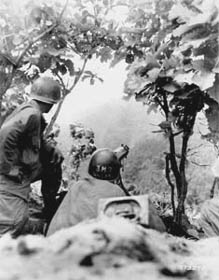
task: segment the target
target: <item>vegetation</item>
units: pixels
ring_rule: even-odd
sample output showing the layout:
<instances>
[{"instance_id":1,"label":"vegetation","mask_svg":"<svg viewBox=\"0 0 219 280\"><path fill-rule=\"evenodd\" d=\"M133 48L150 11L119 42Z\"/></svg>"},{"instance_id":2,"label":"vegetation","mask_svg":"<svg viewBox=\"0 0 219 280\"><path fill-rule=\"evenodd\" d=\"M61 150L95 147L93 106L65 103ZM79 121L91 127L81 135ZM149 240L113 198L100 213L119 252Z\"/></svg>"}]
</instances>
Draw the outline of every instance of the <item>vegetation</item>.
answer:
<instances>
[{"instance_id":1,"label":"vegetation","mask_svg":"<svg viewBox=\"0 0 219 280\"><path fill-rule=\"evenodd\" d=\"M174 218L176 223L181 224L182 215L185 211L184 206L188 188L188 181L186 175L186 168L188 144L190 138L193 133L193 129L197 114L203 109L205 104L210 106L217 87L218 39L218 27L219 23L218 10L214 3L199 2L193 1L181 1L182 3L174 3L174 1L164 1L160 2L154 1L154 11L148 14L139 9L133 9L131 16L134 30L138 30L135 40L141 47L142 57L135 60L130 67L125 89L128 95L135 94L136 100L141 101L145 104L150 105L149 110L155 110L158 108L163 113L164 121L159 124L160 128L159 132L163 132L169 141L169 152L167 152L165 157L166 163L166 178L172 190L172 203ZM182 141L179 153L176 149L176 138L182 134ZM176 187L178 204L175 208L174 193ZM171 177L172 173L174 176L174 181Z\"/></svg>"},{"instance_id":2,"label":"vegetation","mask_svg":"<svg viewBox=\"0 0 219 280\"><path fill-rule=\"evenodd\" d=\"M11 102L11 94L8 94L8 89L21 87L21 95L12 95L14 103L21 103L24 99L23 93L25 85L29 84L41 74L49 71L60 83L62 87L62 98L54 115L51 122L47 128L47 134L49 133L59 113L64 100L67 95L73 91L79 80L90 79L90 84L94 84L95 80L103 81L96 74L86 69L87 62L95 56L103 62L108 61L112 56L111 52L117 50L122 44L120 37L118 37L115 24L111 19L107 17L113 7L108 1L99 1L95 4L91 1L66 1L66 4L61 1L34 1L36 2L26 0L17 5L16 1L11 1L10 4L6 1L2 1L0 12L1 18L0 25L2 34L1 43L0 63L1 85L0 98L1 124L8 113L8 108Z\"/></svg>"},{"instance_id":3,"label":"vegetation","mask_svg":"<svg viewBox=\"0 0 219 280\"><path fill-rule=\"evenodd\" d=\"M162 114L164 119L159 125L158 133L163 133L168 141L168 152L164 147L165 163L158 159L153 159L152 167L146 160L141 168L156 171L158 166L165 164L165 172L166 180L171 188L171 198L174 218L176 223L181 224L182 216L185 211L185 204L188 188L187 168L189 140L192 136L197 114L207 106L206 114L210 132L207 137L216 145L218 137L218 128L216 116L218 116L218 84L219 80L218 65L218 42L219 8L216 1L198 0L187 0L177 1L171 0L157 1L90 0L76 0L63 3L56 1L46 3L40 2L34 3L26 1L19 5L20 13L4 0L0 10L1 18L0 24L2 32L0 60L1 72L0 107L7 108L3 111L2 121L7 114L10 104L14 106L14 101L21 102L26 96L22 94L23 87L41 74L48 71L59 80L62 87L62 98L45 134L49 133L59 113L65 97L71 93L80 80L89 79L92 85L96 80L103 81L98 75L86 69L87 62L96 57L102 62L110 61L112 66L123 60L128 64L128 72L125 90L127 99L134 95L137 101L141 101L149 106L148 112L159 110ZM119 7L127 12L122 25L117 19L113 20L112 13ZM19 87L21 95L8 93L8 89ZM177 141L178 136L182 136L180 146ZM175 205L175 190L177 195L177 205ZM75 66L78 59L82 66Z\"/></svg>"}]
</instances>

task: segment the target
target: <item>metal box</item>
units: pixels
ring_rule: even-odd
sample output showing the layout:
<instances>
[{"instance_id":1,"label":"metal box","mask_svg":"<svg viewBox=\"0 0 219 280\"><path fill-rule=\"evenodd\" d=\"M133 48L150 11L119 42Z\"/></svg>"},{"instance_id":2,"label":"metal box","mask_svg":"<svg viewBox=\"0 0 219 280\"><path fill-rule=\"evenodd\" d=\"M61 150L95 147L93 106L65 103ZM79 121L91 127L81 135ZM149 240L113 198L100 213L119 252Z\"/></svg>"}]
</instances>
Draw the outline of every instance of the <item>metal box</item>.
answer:
<instances>
[{"instance_id":1,"label":"metal box","mask_svg":"<svg viewBox=\"0 0 219 280\"><path fill-rule=\"evenodd\" d=\"M112 198L102 199L99 200L98 209L98 216L105 216L109 217L116 216L121 216L130 220L136 223L143 224L141 225L149 226L149 199L148 195L140 195L136 196L128 196Z\"/></svg>"}]
</instances>

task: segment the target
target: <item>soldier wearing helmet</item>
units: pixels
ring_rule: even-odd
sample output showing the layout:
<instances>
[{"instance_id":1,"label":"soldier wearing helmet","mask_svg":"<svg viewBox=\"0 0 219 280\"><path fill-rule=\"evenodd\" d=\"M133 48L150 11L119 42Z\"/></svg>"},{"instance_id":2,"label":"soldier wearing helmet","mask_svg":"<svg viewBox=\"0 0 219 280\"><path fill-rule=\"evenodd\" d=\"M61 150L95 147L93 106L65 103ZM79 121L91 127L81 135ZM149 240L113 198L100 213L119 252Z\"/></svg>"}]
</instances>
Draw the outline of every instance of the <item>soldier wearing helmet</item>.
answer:
<instances>
[{"instance_id":1,"label":"soldier wearing helmet","mask_svg":"<svg viewBox=\"0 0 219 280\"><path fill-rule=\"evenodd\" d=\"M48 201L49 193L54 195L55 191L48 188L48 176L44 173L54 174L53 179L53 184L57 190L61 180L61 163L63 159L61 152L56 148L52 146L44 139L43 134L46 124L43 113L48 113L54 104L58 102L61 96L61 91L58 82L51 78L47 77L39 77L33 84L31 90L31 100L17 108L13 112L4 122L0 130L0 236L8 231L15 237L22 233L23 228L28 221L28 199L30 191L30 183L40 179L42 180L42 190L44 198Z\"/></svg>"},{"instance_id":2,"label":"soldier wearing helmet","mask_svg":"<svg viewBox=\"0 0 219 280\"><path fill-rule=\"evenodd\" d=\"M95 178L102 180L115 180L119 176L121 164L114 152L109 149L104 148L106 149L100 149L94 153L90 161L88 169L88 173Z\"/></svg>"},{"instance_id":3,"label":"soldier wearing helmet","mask_svg":"<svg viewBox=\"0 0 219 280\"><path fill-rule=\"evenodd\" d=\"M89 163L87 176L83 179L79 180L76 184L70 186L68 192L60 205L49 226L47 235L50 235L60 229L72 226L86 219L96 218L97 214L98 201L102 198L119 197L127 195L121 187L115 183L120 174L121 165L119 160L116 155L112 150L108 149L97 149L92 155Z\"/></svg>"}]
</instances>

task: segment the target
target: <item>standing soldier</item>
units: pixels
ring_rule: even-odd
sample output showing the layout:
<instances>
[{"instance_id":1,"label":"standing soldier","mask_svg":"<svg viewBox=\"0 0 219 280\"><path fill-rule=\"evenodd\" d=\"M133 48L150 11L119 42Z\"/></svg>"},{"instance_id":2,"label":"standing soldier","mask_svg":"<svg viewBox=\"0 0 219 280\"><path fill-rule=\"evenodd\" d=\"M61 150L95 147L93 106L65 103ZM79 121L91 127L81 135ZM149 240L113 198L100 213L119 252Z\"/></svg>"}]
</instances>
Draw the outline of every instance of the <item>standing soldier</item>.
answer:
<instances>
[{"instance_id":1,"label":"standing soldier","mask_svg":"<svg viewBox=\"0 0 219 280\"><path fill-rule=\"evenodd\" d=\"M60 86L56 81L48 77L39 77L33 84L31 90L31 101L20 106L5 120L0 130L0 236L7 232L11 233L15 237L21 233L28 221L28 201L30 190L30 184L37 180L42 180L42 192L48 220L54 212L51 208L55 202L55 196L61 182L61 163L63 159L61 152L43 139L43 134L46 124L42 113L48 113L54 104L60 100Z\"/></svg>"}]
</instances>

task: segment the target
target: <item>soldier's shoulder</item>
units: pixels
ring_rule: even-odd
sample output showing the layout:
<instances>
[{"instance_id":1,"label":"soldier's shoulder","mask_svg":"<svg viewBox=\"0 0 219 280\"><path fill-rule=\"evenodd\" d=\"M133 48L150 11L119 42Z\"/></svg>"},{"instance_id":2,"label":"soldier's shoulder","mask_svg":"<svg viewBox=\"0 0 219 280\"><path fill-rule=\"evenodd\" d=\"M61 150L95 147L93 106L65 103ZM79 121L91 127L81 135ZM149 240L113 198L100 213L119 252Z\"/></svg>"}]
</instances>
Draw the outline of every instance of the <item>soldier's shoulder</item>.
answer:
<instances>
[{"instance_id":1,"label":"soldier's shoulder","mask_svg":"<svg viewBox=\"0 0 219 280\"><path fill-rule=\"evenodd\" d=\"M20 107L20 108L17 113L17 117L23 122L25 123L29 121L30 120L36 121L40 121L42 115L40 111L35 107L32 105L27 103Z\"/></svg>"}]
</instances>

